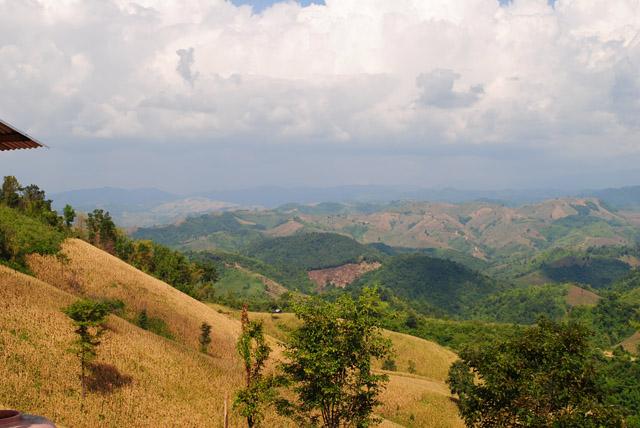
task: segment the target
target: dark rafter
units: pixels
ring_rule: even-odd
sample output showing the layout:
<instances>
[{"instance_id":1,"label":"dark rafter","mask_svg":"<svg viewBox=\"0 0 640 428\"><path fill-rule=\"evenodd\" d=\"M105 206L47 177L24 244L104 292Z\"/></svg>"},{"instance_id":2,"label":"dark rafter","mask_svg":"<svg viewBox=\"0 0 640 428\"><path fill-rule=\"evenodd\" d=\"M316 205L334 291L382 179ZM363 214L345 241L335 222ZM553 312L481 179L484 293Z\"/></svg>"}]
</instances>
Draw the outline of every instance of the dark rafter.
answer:
<instances>
[{"instance_id":1,"label":"dark rafter","mask_svg":"<svg viewBox=\"0 0 640 428\"><path fill-rule=\"evenodd\" d=\"M46 146L33 138L9 125L1 120L0 121L0 151L37 148Z\"/></svg>"}]
</instances>

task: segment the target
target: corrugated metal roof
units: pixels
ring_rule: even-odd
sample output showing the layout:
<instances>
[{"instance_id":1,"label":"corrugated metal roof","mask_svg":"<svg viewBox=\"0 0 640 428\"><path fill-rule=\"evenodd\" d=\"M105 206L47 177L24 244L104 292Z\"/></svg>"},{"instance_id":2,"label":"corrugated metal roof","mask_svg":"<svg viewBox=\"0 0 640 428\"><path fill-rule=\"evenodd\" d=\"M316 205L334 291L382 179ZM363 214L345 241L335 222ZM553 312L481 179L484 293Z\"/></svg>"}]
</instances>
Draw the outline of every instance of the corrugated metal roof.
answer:
<instances>
[{"instance_id":1,"label":"corrugated metal roof","mask_svg":"<svg viewBox=\"0 0 640 428\"><path fill-rule=\"evenodd\" d=\"M8 124L0 119L0 151L23 149L28 149L42 147L47 147L38 141Z\"/></svg>"}]
</instances>

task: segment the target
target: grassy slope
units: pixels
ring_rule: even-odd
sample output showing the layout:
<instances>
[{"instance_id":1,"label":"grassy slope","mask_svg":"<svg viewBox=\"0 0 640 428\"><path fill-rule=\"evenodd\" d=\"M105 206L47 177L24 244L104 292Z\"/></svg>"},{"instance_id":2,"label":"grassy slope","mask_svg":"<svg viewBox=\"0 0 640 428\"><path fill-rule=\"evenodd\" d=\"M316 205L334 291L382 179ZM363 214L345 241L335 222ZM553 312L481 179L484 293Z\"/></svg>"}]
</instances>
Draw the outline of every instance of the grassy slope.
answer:
<instances>
[{"instance_id":1,"label":"grassy slope","mask_svg":"<svg viewBox=\"0 0 640 428\"><path fill-rule=\"evenodd\" d=\"M0 266L0 377L4 380L0 384L0 402L7 406L43 415L63 425L72 427L111 426L157 426L158 420L173 421L173 426L221 426L224 394L231 394L241 383L241 370L232 354L214 352L216 357L206 356L176 342L166 340L138 328L118 317L110 316L108 324L109 329L100 347L97 362L112 365L118 375L111 379L123 384L110 391L89 393L83 413L80 409L77 359L66 350L74 338L72 325L60 309L73 301L75 296L35 279ZM232 426L239 426L240 420L232 416ZM271 423L281 426L285 421L272 419Z\"/></svg>"},{"instance_id":2,"label":"grassy slope","mask_svg":"<svg viewBox=\"0 0 640 428\"><path fill-rule=\"evenodd\" d=\"M221 420L224 393L231 395L242 383L242 371L235 355L235 339L239 329L237 320L216 309L196 301L160 281L81 241L69 240L62 247L70 262L63 265L54 257L30 256L30 267L41 280L25 276L6 268L1 271L0 358L3 379L9 379L0 385L0 403L41 414L67 426L103 426L106 420L110 426L154 426L154 421L174 419L179 426L218 426ZM405 370L405 359L416 358L417 375L393 373L379 413L387 419L382 426L415 426L462 427L443 380L448 366L456 355L432 343L408 336L388 332L398 347L398 370ZM150 316L163 318L177 340L169 341L138 328L118 317L110 316L110 329L99 352L98 362L113 364L122 377L132 381L108 393L95 393L88 398L85 415L80 412L76 360L66 350L73 339L72 325L59 310L81 293L90 296L122 299L128 307L124 318L132 318L141 308L146 308ZM213 325L212 358L195 351L200 323L205 320ZM275 427L288 425L271 413L268 423ZM232 417L231 426L240 426L239 420ZM55 287L40 280L50 281Z\"/></svg>"},{"instance_id":3,"label":"grassy slope","mask_svg":"<svg viewBox=\"0 0 640 428\"><path fill-rule=\"evenodd\" d=\"M163 319L175 336L188 346L196 348L200 325L204 320L213 326L212 339L218 352L223 355L231 355L235 353L235 339L239 331L239 325L201 303L165 283L142 272L122 261L80 240L70 239L63 244L63 252L70 261L64 265L54 257L33 256L29 257L29 266L38 278L63 290L89 296L124 300L132 318L143 309L147 310L149 316Z\"/></svg>"}]
</instances>

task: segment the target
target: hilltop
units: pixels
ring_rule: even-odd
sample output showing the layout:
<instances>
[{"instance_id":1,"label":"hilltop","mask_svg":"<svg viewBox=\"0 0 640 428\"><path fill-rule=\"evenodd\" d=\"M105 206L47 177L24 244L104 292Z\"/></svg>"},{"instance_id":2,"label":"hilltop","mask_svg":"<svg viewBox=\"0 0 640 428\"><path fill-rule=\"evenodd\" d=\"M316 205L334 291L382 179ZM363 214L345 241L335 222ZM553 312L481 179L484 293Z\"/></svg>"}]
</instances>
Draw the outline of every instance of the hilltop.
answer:
<instances>
[{"instance_id":1,"label":"hilltop","mask_svg":"<svg viewBox=\"0 0 640 428\"><path fill-rule=\"evenodd\" d=\"M480 299L498 290L499 286L495 281L460 264L447 260L435 258L420 254L399 255L390 259L379 268L363 275L355 286L363 286L367 284L380 284L408 302L423 313L454 315L463 315Z\"/></svg>"},{"instance_id":2,"label":"hilltop","mask_svg":"<svg viewBox=\"0 0 640 428\"><path fill-rule=\"evenodd\" d=\"M640 207L640 186L578 191L563 191L555 189L491 190L432 189L396 186L342 186L330 188L298 188L266 187L179 194L168 192L153 188L143 189L101 188L66 191L54 194L55 208L60 209L67 203L82 211L89 211L97 207L110 211L120 226L127 227L147 227L155 225L173 223L187 217L235 208L261 207L270 210L278 208L299 208L301 212L313 210L317 214L333 205L342 205L341 210L352 211L355 205L360 212L366 207L379 207L398 201L429 201L438 203L457 204L487 202L512 207L535 204L555 198L597 198L613 210L637 211Z\"/></svg>"}]
</instances>

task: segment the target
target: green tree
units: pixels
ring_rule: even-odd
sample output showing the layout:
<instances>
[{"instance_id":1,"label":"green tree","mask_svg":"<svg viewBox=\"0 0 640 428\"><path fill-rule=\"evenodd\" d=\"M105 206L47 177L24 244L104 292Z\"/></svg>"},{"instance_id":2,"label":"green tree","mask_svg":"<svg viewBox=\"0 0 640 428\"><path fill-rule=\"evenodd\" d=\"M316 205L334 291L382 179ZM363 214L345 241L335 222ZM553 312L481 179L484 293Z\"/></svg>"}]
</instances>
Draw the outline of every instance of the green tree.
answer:
<instances>
[{"instance_id":1,"label":"green tree","mask_svg":"<svg viewBox=\"0 0 640 428\"><path fill-rule=\"evenodd\" d=\"M259 425L263 418L265 407L275 399L276 378L272 376L264 376L263 369L271 351L270 347L266 343L263 332L263 326L261 322L249 321L247 306L244 304L241 319L242 331L237 343L237 350L244 364L245 372L245 387L237 392L233 405L235 410L246 419L249 428Z\"/></svg>"},{"instance_id":2,"label":"green tree","mask_svg":"<svg viewBox=\"0 0 640 428\"><path fill-rule=\"evenodd\" d=\"M18 181L15 176L5 176L2 187L2 192L0 196L0 201L4 204L9 207L14 208L18 207L20 200L19 192L21 191L21 187Z\"/></svg>"},{"instance_id":3,"label":"green tree","mask_svg":"<svg viewBox=\"0 0 640 428\"><path fill-rule=\"evenodd\" d=\"M572 322L561 324L542 317L536 326L528 328L511 338L495 343L467 349L460 353L460 359L450 369L448 381L452 394L457 394L459 411L468 427L623 427L623 421L619 408L605 404L607 394L597 368L601 353L592 346L590 331L580 323Z\"/></svg>"},{"instance_id":4,"label":"green tree","mask_svg":"<svg viewBox=\"0 0 640 428\"><path fill-rule=\"evenodd\" d=\"M63 215L65 224L67 228L70 228L74 221L76 217L76 213L72 206L68 204L64 207L63 211Z\"/></svg>"},{"instance_id":5,"label":"green tree","mask_svg":"<svg viewBox=\"0 0 640 428\"><path fill-rule=\"evenodd\" d=\"M199 337L200 351L204 353L207 353L209 346L211 342L211 330L212 326L204 321L200 328L201 332Z\"/></svg>"},{"instance_id":6,"label":"green tree","mask_svg":"<svg viewBox=\"0 0 640 428\"><path fill-rule=\"evenodd\" d=\"M388 379L387 375L373 374L372 359L386 359L390 354L390 341L382 336L378 324L381 311L381 304L377 291L366 288L357 300L343 294L333 303L314 298L306 299L294 305L297 317L302 320L302 325L292 332L290 340L285 346L286 362L281 365L282 372L293 383L293 391L297 397L296 402L284 400L279 404L279 411L283 414L297 419L300 424L317 424L321 417L323 426L330 428L347 427L367 427L379 420L371 415L375 407L380 403L378 398Z\"/></svg>"},{"instance_id":7,"label":"green tree","mask_svg":"<svg viewBox=\"0 0 640 428\"><path fill-rule=\"evenodd\" d=\"M87 223L88 235L88 239L90 243L99 247L112 254L115 252L116 244L118 236L116 227L108 211L106 212L101 209L95 209L93 212L88 214Z\"/></svg>"},{"instance_id":8,"label":"green tree","mask_svg":"<svg viewBox=\"0 0 640 428\"><path fill-rule=\"evenodd\" d=\"M80 363L80 375L82 394L83 400L86 395L86 373L90 363L96 356L97 348L100 343L100 338L104 331L104 323L109 312L109 308L105 304L89 300L79 300L62 310L73 322L76 327L75 332L78 336L74 344L74 353L78 356Z\"/></svg>"}]
</instances>

